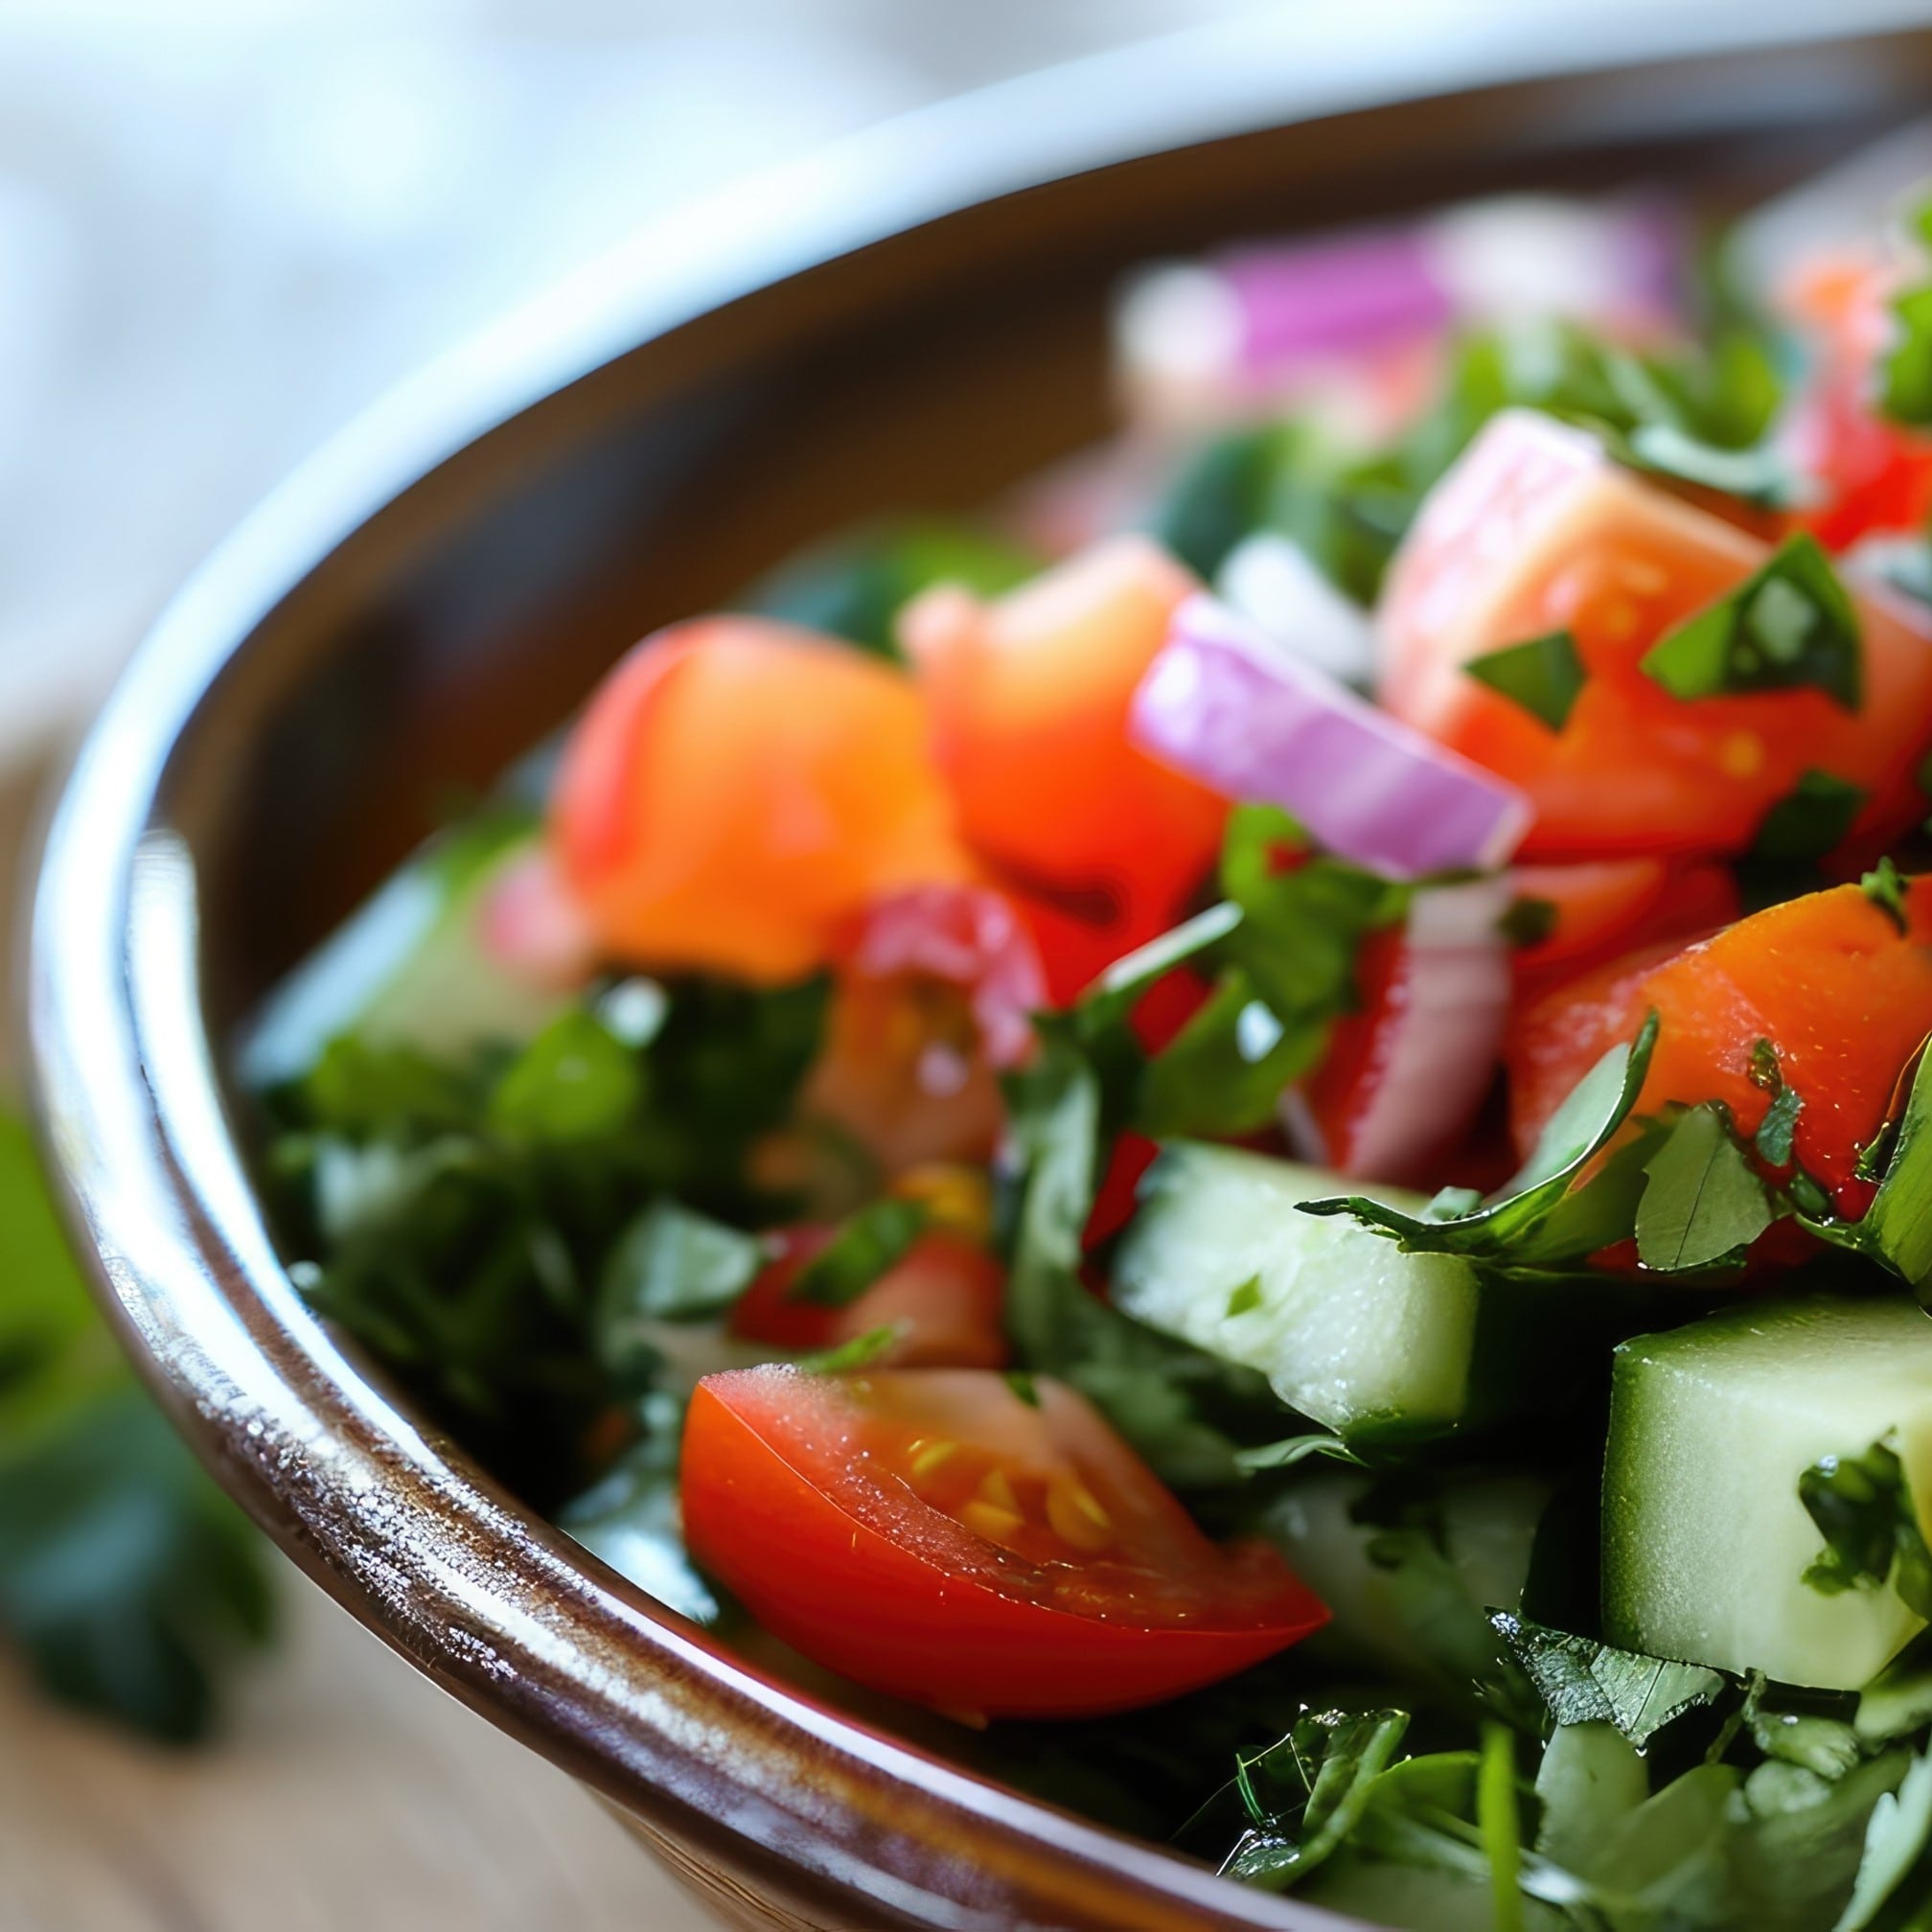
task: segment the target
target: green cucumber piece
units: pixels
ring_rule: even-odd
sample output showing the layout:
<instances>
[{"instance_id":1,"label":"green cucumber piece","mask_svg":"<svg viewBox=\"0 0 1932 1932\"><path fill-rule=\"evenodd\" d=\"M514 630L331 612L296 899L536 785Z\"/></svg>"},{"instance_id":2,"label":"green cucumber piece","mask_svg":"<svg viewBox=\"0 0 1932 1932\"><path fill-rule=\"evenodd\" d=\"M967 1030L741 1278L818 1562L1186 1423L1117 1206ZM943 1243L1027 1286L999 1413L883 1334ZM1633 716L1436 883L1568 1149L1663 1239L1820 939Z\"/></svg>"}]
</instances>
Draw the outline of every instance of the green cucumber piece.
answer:
<instances>
[{"instance_id":1,"label":"green cucumber piece","mask_svg":"<svg viewBox=\"0 0 1932 1932\"><path fill-rule=\"evenodd\" d=\"M529 852L537 837L520 814L512 820L492 817L434 841L402 866L356 912L281 983L265 1001L242 1042L240 1063L245 1084L261 1091L305 1075L333 1040L352 1034L371 1047L408 1046L438 1059L456 1059L480 1045L527 1043L573 1001L569 992L538 986L506 971L480 945L478 916L485 893L505 867Z\"/></svg>"},{"instance_id":2,"label":"green cucumber piece","mask_svg":"<svg viewBox=\"0 0 1932 1932\"><path fill-rule=\"evenodd\" d=\"M1487 1613L1520 1608L1539 1525L1556 1487L1553 1478L1521 1471L1479 1470L1446 1475L1428 1496L1428 1530L1356 1519L1358 1507L1373 1487L1372 1479L1357 1471L1328 1468L1310 1472L1269 1499L1253 1522L1254 1531L1275 1545L1332 1613L1332 1622L1309 1642L1338 1657L1460 1694L1494 1671L1497 1640Z\"/></svg>"},{"instance_id":3,"label":"green cucumber piece","mask_svg":"<svg viewBox=\"0 0 1932 1932\"><path fill-rule=\"evenodd\" d=\"M1822 1456L1860 1456L1878 1438L1893 1437L1915 1497L1932 1498L1932 1320L1907 1299L1851 1300L1824 1298L1779 1303L1750 1303L1668 1333L1632 1339L1617 1350L1603 1491L1603 1630L1610 1643L1645 1653L1820 1689L1855 1690L1867 1684L1922 1625L1890 1587L1858 1588L1828 1596L1803 1580L1825 1540L1799 1499L1799 1476Z\"/></svg>"},{"instance_id":4,"label":"green cucumber piece","mask_svg":"<svg viewBox=\"0 0 1932 1932\"><path fill-rule=\"evenodd\" d=\"M1141 1208L1124 1237L1111 1275L1115 1301L1125 1313L1223 1359L1258 1369L1288 1407L1358 1441L1427 1438L1514 1406L1534 1381L1517 1372L1525 1323L1487 1320L1504 1286L1485 1282L1458 1256L1404 1253L1395 1242L1346 1218L1300 1213L1298 1204L1365 1189L1331 1174L1234 1149L1179 1140L1165 1146L1141 1185ZM1424 1199L1402 1189L1366 1189L1389 1205L1418 1212Z\"/></svg>"}]
</instances>

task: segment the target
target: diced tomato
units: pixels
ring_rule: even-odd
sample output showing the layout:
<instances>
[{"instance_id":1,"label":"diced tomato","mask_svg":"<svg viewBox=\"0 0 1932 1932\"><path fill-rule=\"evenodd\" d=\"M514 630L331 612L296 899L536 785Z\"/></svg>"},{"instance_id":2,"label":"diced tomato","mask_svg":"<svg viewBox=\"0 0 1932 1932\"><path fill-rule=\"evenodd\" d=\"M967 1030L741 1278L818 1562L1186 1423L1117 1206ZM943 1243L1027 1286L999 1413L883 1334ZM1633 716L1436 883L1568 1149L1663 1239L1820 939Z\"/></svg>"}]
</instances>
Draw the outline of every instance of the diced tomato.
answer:
<instances>
[{"instance_id":1,"label":"diced tomato","mask_svg":"<svg viewBox=\"0 0 1932 1932\"><path fill-rule=\"evenodd\" d=\"M1120 1134L1113 1144L1083 1234L1083 1249L1092 1252L1125 1228L1137 1210L1138 1185L1159 1154L1157 1142L1130 1129Z\"/></svg>"},{"instance_id":2,"label":"diced tomato","mask_svg":"<svg viewBox=\"0 0 1932 1932\"><path fill-rule=\"evenodd\" d=\"M551 812L551 840L564 877L610 954L653 969L716 971L769 984L802 976L826 962L843 922L881 895L914 885L968 882L976 870L954 833L952 806L932 757L925 704L899 670L837 642L767 620L728 615L678 625L646 639L608 677L565 748Z\"/></svg>"},{"instance_id":3,"label":"diced tomato","mask_svg":"<svg viewBox=\"0 0 1932 1932\"><path fill-rule=\"evenodd\" d=\"M953 1712L1024 1717L1080 1716L1147 1705L1228 1675L1288 1645L1324 1622L1327 1613L1272 1549L1256 1543L1216 1547L1081 1395L1048 1379L1035 1382L1030 1403L999 1374L933 1369L822 1379L770 1367L712 1376L700 1383L689 1409L682 1454L682 1516L692 1553L774 1634L821 1665L880 1690Z\"/></svg>"},{"instance_id":4,"label":"diced tomato","mask_svg":"<svg viewBox=\"0 0 1932 1932\"><path fill-rule=\"evenodd\" d=\"M835 1347L890 1325L902 1332L888 1358L894 1367L1001 1368L1009 1359L1002 1323L1004 1271L983 1246L949 1230L932 1229L921 1235L902 1259L854 1300L840 1307L792 1298L799 1273L830 1242L831 1230L800 1226L767 1237L774 1255L734 1307L727 1326L734 1336L790 1350L814 1351Z\"/></svg>"},{"instance_id":5,"label":"diced tomato","mask_svg":"<svg viewBox=\"0 0 1932 1932\"><path fill-rule=\"evenodd\" d=\"M1634 1038L1649 1009L1659 1015L1660 1033L1637 1112L1654 1113L1668 1103L1723 1102L1747 1137L1761 1124L1771 1094L1752 1079L1754 1048L1761 1040L1776 1052L1780 1073L1804 1102L1795 1128L1796 1164L1845 1201L1859 1150L1880 1127L1899 1075L1932 1026L1932 877L1909 885L1907 933L1856 886L1838 886L1768 908L1687 948L1655 946L1550 993L1523 1015L1507 1048L1514 1137L1526 1156L1552 1114L1610 1046Z\"/></svg>"},{"instance_id":6,"label":"diced tomato","mask_svg":"<svg viewBox=\"0 0 1932 1932\"><path fill-rule=\"evenodd\" d=\"M848 922L836 942L837 979L825 1040L802 1095L803 1112L844 1128L893 1175L925 1162L988 1158L1002 1120L996 1073L1024 1058L1031 1046L1030 1015L1047 1003L1044 978L1030 935L1004 897L982 886L920 886L884 898Z\"/></svg>"},{"instance_id":7,"label":"diced tomato","mask_svg":"<svg viewBox=\"0 0 1932 1932\"><path fill-rule=\"evenodd\" d=\"M1902 606L1867 597L1860 608L1865 697L1854 714L1813 688L1678 702L1639 669L1642 658L1672 627L1731 590L1769 555L1762 541L1617 467L1593 436L1521 410L1499 415L1434 493L1393 564L1382 618L1388 652L1380 696L1392 712L1527 791L1538 816L1522 850L1529 861L1737 852L1748 846L1765 814L1810 769L1832 772L1861 786L1888 810L1932 733L1932 641L1907 621ZM1571 632L1588 676L1560 732L1466 674L1470 658L1560 629Z\"/></svg>"},{"instance_id":8,"label":"diced tomato","mask_svg":"<svg viewBox=\"0 0 1932 1932\"><path fill-rule=\"evenodd\" d=\"M1216 855L1228 807L1208 790L1147 758L1127 740L1132 693L1163 642L1174 609L1197 586L1186 571L1147 540L1122 536L1099 544L991 604L956 586L935 586L903 612L900 632L931 704L937 759L954 792L962 835L1008 886L1074 923L1092 936L1092 971L1175 923ZM1058 997L1066 983L1051 968L1062 946L1042 943Z\"/></svg>"},{"instance_id":9,"label":"diced tomato","mask_svg":"<svg viewBox=\"0 0 1932 1932\"><path fill-rule=\"evenodd\" d=\"M1794 524L1811 530L1828 549L1843 552L1870 535L1922 532L1932 515L1932 439L1876 414L1871 404L1869 374L1862 371L1854 380L1832 380L1802 402L1794 415L1793 439L1799 463L1822 490L1822 500L1793 517Z\"/></svg>"},{"instance_id":10,"label":"diced tomato","mask_svg":"<svg viewBox=\"0 0 1932 1932\"><path fill-rule=\"evenodd\" d=\"M1517 868L1511 878L1519 899L1540 901L1555 908L1555 924L1548 936L1519 951L1514 958L1520 987L1540 991L1667 939L1682 945L1736 921L1741 910L1736 884L1728 866L1698 862L1677 869L1657 860L1623 860Z\"/></svg>"}]
</instances>

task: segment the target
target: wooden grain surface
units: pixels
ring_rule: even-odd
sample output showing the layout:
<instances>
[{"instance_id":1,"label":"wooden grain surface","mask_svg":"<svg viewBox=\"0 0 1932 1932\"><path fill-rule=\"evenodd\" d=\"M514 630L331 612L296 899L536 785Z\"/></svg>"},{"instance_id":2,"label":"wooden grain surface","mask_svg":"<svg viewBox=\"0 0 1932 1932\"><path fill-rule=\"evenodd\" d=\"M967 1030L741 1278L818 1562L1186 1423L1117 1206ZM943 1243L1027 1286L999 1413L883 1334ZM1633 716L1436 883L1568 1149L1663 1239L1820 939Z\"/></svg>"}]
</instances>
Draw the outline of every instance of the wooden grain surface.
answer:
<instances>
[{"instance_id":1,"label":"wooden grain surface","mask_svg":"<svg viewBox=\"0 0 1932 1932\"><path fill-rule=\"evenodd\" d=\"M208 1752L177 1755L140 1747L99 1726L48 1711L7 1666L0 1664L0 1926L7 1932L700 1932L710 1923L631 1836L564 1775L493 1730L394 1657L292 1572L287 1579L288 1635L281 1651L245 1682L229 1736Z\"/></svg>"}]
</instances>

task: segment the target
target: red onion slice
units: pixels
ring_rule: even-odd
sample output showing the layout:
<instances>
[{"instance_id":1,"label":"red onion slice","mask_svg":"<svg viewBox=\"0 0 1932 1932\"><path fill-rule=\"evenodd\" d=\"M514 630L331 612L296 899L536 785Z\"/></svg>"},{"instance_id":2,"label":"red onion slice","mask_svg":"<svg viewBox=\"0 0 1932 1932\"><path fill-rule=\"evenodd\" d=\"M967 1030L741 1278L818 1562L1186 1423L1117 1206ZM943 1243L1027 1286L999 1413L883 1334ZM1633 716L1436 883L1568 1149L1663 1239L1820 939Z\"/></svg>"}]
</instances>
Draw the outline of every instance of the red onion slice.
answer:
<instances>
[{"instance_id":1,"label":"red onion slice","mask_svg":"<svg viewBox=\"0 0 1932 1932\"><path fill-rule=\"evenodd\" d=\"M1301 1157L1351 1178L1428 1185L1436 1165L1465 1136L1495 1078L1513 985L1509 954L1500 925L1513 895L1507 879L1487 879L1418 891L1412 904L1395 956L1366 1010L1342 1022L1331 1042L1329 1061L1301 1089L1285 1095L1280 1114L1292 1143Z\"/></svg>"},{"instance_id":2,"label":"red onion slice","mask_svg":"<svg viewBox=\"0 0 1932 1932\"><path fill-rule=\"evenodd\" d=\"M1288 811L1330 852L1395 878L1413 879L1446 870L1493 869L1511 856L1530 825L1531 808L1522 793L1384 713L1311 664L1299 661L1215 598L1196 594L1178 609L1167 640L1134 695L1129 733L1141 749L1233 800L1273 803Z\"/></svg>"}]
</instances>

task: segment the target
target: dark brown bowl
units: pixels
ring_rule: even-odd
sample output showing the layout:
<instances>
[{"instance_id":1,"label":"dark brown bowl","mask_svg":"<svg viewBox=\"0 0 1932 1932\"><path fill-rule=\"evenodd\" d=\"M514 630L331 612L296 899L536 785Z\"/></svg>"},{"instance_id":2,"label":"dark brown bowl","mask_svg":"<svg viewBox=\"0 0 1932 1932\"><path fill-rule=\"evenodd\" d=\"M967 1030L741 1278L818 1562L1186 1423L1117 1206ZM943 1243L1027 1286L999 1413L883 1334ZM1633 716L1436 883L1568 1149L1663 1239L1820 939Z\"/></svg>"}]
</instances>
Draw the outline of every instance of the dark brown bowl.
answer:
<instances>
[{"instance_id":1,"label":"dark brown bowl","mask_svg":"<svg viewBox=\"0 0 1932 1932\"><path fill-rule=\"evenodd\" d=\"M86 745L53 827L34 911L30 1031L43 1129L106 1303L148 1377L208 1463L293 1558L357 1617L449 1690L602 1793L736 1923L834 1927L1217 1928L1341 1924L969 1776L743 1666L516 1504L445 1439L421 1428L303 1307L278 1259L252 1189L222 1059L239 1015L422 834L451 785L482 782L567 711L621 649L653 625L707 607L798 541L877 510L970 504L1105 427L1104 297L1131 263L1232 235L1380 213L1501 184L1695 179L1724 193L1793 175L1932 100L1932 34L1900 10L1844 0L1810 27L1686 11L1666 28L1589 23L1562 46L1527 45L1496 8L1458 34L1363 49L1276 23L1189 36L1020 83L900 124L667 229L379 411L277 494L183 593L149 640Z\"/></svg>"}]
</instances>

